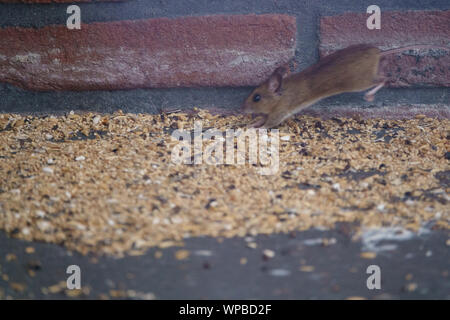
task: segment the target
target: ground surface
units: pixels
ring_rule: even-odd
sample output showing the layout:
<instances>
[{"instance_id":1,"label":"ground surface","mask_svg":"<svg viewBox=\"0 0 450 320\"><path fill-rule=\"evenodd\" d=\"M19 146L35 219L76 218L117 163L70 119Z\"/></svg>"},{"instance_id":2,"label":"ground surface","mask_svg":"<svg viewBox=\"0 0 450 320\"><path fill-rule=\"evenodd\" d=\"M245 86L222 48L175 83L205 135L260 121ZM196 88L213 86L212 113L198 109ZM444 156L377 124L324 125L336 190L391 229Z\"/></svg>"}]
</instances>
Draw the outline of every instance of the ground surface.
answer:
<instances>
[{"instance_id":1,"label":"ground surface","mask_svg":"<svg viewBox=\"0 0 450 320\"><path fill-rule=\"evenodd\" d=\"M448 119L432 119L420 115L408 120L384 120L353 118L333 118L326 120L302 115L279 127L279 148L270 153L270 164L211 164L217 154L203 150L203 164L175 164L173 156L180 141L170 138L178 129L194 140L214 127L221 133L228 129L242 129L250 119L239 116L222 116L196 110L192 112L151 115L122 114L69 114L57 117L1 114L0 228L9 236L2 235L1 257L3 289L0 293L3 297L52 297L60 295L94 298L315 298L448 298L449 225L448 192L450 180L448 141L450 125ZM65 267L75 263L82 268L84 285L82 292L65 290ZM382 268L382 291L369 291L366 286L366 269L372 263ZM240 150L237 141L227 145L218 140L204 142L205 146L223 147L225 151ZM260 149L275 136L275 132L258 137ZM30 243L11 238L47 242L55 245ZM199 152L195 150L183 159L193 160ZM243 152L248 163L252 153ZM196 130L194 124L200 122L203 128Z\"/></svg>"},{"instance_id":2,"label":"ground surface","mask_svg":"<svg viewBox=\"0 0 450 320\"><path fill-rule=\"evenodd\" d=\"M350 241L349 226L343 225L335 230L326 232L311 230L288 235L257 236L254 240L259 247L252 249L244 239L225 239L222 243L212 238L197 238L186 241L184 249L192 253L186 260L179 260L174 256L179 248L151 249L143 256L127 257L119 259L105 257L97 259L70 252L58 245L28 242L9 238L0 234L0 250L2 277L0 281L0 293L2 298L67 299L110 299L114 298L133 299L340 299L355 298L378 299L450 299L449 248L445 243L449 236L448 232L437 231L407 240L394 239L374 242L378 252L375 258L361 254L365 249L363 243ZM65 290L66 268L73 264L80 265L82 292ZM367 275L366 270L369 265L378 265L381 270L381 290L368 290L366 286ZM276 253L272 259L264 258L263 252L266 248ZM335 244L326 246L321 245L322 239L336 239ZM17 258L6 263L5 257L13 253ZM34 253L26 253L28 247L34 247ZM391 250L382 250L388 243ZM34 276L30 276L30 269L34 270Z\"/></svg>"}]
</instances>

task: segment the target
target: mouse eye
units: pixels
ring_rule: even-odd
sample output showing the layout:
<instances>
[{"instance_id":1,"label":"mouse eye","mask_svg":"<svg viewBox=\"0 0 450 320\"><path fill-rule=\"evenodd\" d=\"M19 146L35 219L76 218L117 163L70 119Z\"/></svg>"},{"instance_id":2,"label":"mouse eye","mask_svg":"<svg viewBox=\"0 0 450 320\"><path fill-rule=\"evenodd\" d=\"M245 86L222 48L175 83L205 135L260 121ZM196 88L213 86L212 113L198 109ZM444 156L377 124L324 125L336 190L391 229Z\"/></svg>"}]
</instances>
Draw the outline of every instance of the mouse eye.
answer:
<instances>
[{"instance_id":1,"label":"mouse eye","mask_svg":"<svg viewBox=\"0 0 450 320\"><path fill-rule=\"evenodd\" d=\"M261 100L261 96L259 94L255 94L253 97L253 101L256 102L260 101Z\"/></svg>"}]
</instances>

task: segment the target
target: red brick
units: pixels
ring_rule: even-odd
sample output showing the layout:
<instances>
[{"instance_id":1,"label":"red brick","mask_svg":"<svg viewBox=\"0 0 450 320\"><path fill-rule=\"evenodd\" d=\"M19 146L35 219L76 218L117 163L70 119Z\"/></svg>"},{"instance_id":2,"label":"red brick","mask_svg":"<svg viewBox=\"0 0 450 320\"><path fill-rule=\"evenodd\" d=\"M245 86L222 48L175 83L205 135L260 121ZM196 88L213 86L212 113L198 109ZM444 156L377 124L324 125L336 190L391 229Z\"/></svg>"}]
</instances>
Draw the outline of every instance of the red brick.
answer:
<instances>
[{"instance_id":1,"label":"red brick","mask_svg":"<svg viewBox=\"0 0 450 320\"><path fill-rule=\"evenodd\" d=\"M321 18L320 23L320 52L322 56L354 44L365 43L373 44L384 50L418 44L450 47L450 11L423 11L381 12L381 30L369 30L366 26L366 20L369 14L363 13L349 13L341 15ZM419 54L406 53L387 55L380 67L381 73L393 81L389 85L395 87L401 87L413 85L434 86L450 86L450 55L448 51L440 50L421 50Z\"/></svg>"},{"instance_id":2,"label":"red brick","mask_svg":"<svg viewBox=\"0 0 450 320\"><path fill-rule=\"evenodd\" d=\"M257 85L262 81L278 66L287 62L293 57L295 49L296 24L295 18L287 15L232 15L222 16L187 17L174 19L165 18L85 24L78 30L69 30L64 26L49 26L39 29L11 27L0 30L0 81L7 82L29 89L40 90L80 90L212 86L236 86Z\"/></svg>"}]
</instances>

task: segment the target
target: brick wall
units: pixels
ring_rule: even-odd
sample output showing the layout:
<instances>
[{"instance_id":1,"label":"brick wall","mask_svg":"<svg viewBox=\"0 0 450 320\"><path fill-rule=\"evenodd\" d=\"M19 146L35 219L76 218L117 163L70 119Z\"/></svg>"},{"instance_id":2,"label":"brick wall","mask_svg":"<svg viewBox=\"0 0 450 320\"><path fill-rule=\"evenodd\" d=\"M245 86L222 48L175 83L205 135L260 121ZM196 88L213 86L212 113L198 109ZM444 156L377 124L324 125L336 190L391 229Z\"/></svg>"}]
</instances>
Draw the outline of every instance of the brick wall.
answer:
<instances>
[{"instance_id":1,"label":"brick wall","mask_svg":"<svg viewBox=\"0 0 450 320\"><path fill-rule=\"evenodd\" d=\"M106 109L104 102L105 92L113 93L121 89L135 90L136 95L149 98L146 102L137 102L141 109L152 109L185 103L188 108L196 105L229 106L213 100L215 94L220 93L221 99L231 99L234 105L238 96L243 99L249 87L259 84L278 66L294 59L301 70L321 56L350 45L360 43L371 43L385 50L415 44L425 44L450 47L450 9L446 1L423 1L420 8L408 7L409 1L400 1L401 10L381 2L381 30L368 30L365 22L369 15L365 11L368 5L357 1L349 1L353 6L322 1L315 2L287 0L269 1L240 1L224 0L222 4L211 4L212 8L200 9L201 3L191 1L181 2L140 1L38 0L0 0L0 19L6 17L0 30L0 94L9 96L0 105L0 110L11 110L14 102L39 97L32 103L35 111L52 110L52 96L64 101L66 106ZM447 98L450 85L450 54L442 50L427 50L389 56L382 71L391 78L391 87L413 87L417 92L408 98L420 100L417 95L428 96L421 88L433 87ZM81 8L82 30L69 30L64 23L68 15L65 11L69 3L78 3ZM27 16L22 21L18 15L22 12L38 12L30 23ZM96 107L86 102L97 95L100 101ZM171 101L180 100L176 103L167 102L163 96L175 94ZM18 111L26 110L20 102L15 105ZM401 93L391 91L390 96L401 97ZM182 98L183 94L194 96L191 100ZM231 87L238 88L231 94ZM165 88L181 88L176 91ZM72 103L77 96L80 101ZM108 98L114 104L115 98Z\"/></svg>"},{"instance_id":2,"label":"brick wall","mask_svg":"<svg viewBox=\"0 0 450 320\"><path fill-rule=\"evenodd\" d=\"M89 90L205 86L234 86L257 85L268 76L277 67L293 58L295 49L296 27L295 18L287 15L217 15L215 16L191 17L171 19L165 18L84 24L80 30L70 30L63 26L50 26L38 29L12 27L0 30L1 47L0 55L4 57L0 66L0 81L9 82L28 89L43 90Z\"/></svg>"}]
</instances>

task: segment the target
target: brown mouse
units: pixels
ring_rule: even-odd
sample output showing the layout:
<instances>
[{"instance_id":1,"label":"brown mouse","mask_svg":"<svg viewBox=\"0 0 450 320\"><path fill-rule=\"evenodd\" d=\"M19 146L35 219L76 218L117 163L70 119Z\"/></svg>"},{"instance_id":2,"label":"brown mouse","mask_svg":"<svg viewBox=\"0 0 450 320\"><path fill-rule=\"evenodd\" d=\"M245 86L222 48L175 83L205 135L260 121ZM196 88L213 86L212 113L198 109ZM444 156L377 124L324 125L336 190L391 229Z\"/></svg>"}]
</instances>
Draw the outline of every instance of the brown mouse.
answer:
<instances>
[{"instance_id":1,"label":"brown mouse","mask_svg":"<svg viewBox=\"0 0 450 320\"><path fill-rule=\"evenodd\" d=\"M348 47L331 54L321 59L317 63L302 71L288 76L286 68L280 67L263 83L253 91L245 101L243 107L243 112L264 116L249 126L271 128L277 126L286 119L318 101L327 97L346 92L359 92L371 88L364 96L366 101L373 101L375 93L384 86L387 80L378 75L378 69L380 60L384 55L401 52L409 49L438 48L448 50L448 48L424 45L418 45L384 51L371 45L362 44Z\"/></svg>"}]
</instances>

